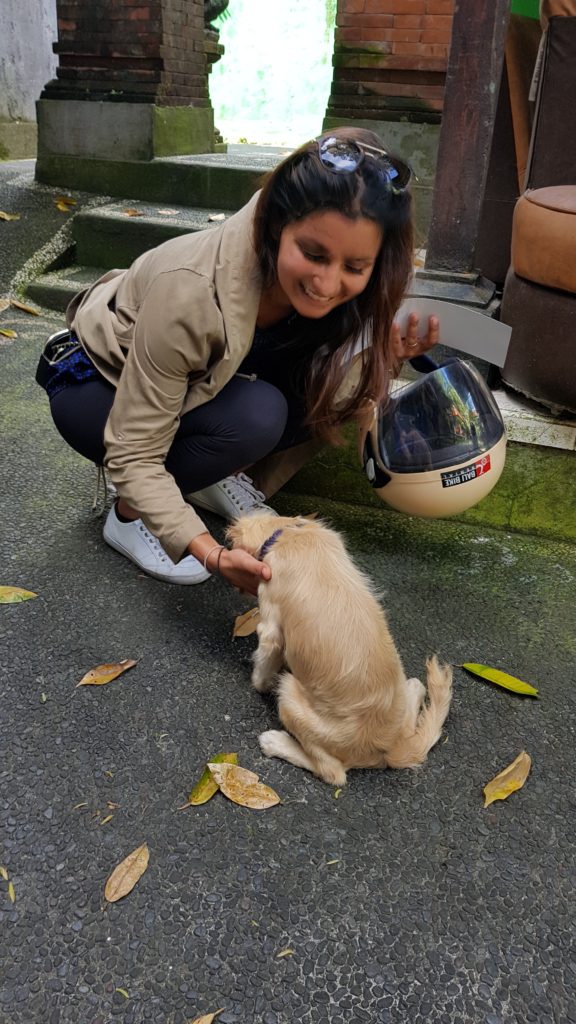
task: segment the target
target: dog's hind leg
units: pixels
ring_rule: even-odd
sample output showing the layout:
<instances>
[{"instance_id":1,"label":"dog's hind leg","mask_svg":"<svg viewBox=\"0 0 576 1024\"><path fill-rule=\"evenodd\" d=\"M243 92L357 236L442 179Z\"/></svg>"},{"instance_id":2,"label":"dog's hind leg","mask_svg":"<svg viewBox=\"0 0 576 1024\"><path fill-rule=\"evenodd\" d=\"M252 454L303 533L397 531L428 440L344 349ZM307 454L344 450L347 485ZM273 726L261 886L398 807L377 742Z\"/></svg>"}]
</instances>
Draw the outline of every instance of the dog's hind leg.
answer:
<instances>
[{"instance_id":1,"label":"dog's hind leg","mask_svg":"<svg viewBox=\"0 0 576 1024\"><path fill-rule=\"evenodd\" d=\"M263 753L268 757L275 757L280 758L298 767L314 772L314 766L299 743L285 731L279 730L269 730L262 733L259 737L259 743Z\"/></svg>"},{"instance_id":2,"label":"dog's hind leg","mask_svg":"<svg viewBox=\"0 0 576 1024\"><path fill-rule=\"evenodd\" d=\"M268 620L259 624L257 628L259 643L253 659L252 685L257 691L262 693L270 691L274 684L274 678L281 668L283 663L284 647L284 640L280 628L273 622Z\"/></svg>"},{"instance_id":3,"label":"dog's hind leg","mask_svg":"<svg viewBox=\"0 0 576 1024\"><path fill-rule=\"evenodd\" d=\"M280 730L269 730L259 735L259 743L263 753L268 757L277 757L319 776L326 782L336 785L344 785L346 781L346 774L340 762L333 758L329 758L333 765L325 764L329 756L313 759L308 756L299 742L287 732Z\"/></svg>"},{"instance_id":4,"label":"dog's hind leg","mask_svg":"<svg viewBox=\"0 0 576 1024\"><path fill-rule=\"evenodd\" d=\"M420 680L416 678L410 678L406 680L406 726L409 733L416 731L417 721L426 696L426 688Z\"/></svg>"},{"instance_id":5,"label":"dog's hind leg","mask_svg":"<svg viewBox=\"0 0 576 1024\"><path fill-rule=\"evenodd\" d=\"M341 761L326 750L324 744L329 738L325 724L310 706L299 682L291 673L286 671L281 675L278 696L278 709L281 722L294 738L294 742L301 750L298 761L282 753L275 755L283 757L300 767L306 768L328 783L340 786L346 783L346 771ZM277 731L276 737L286 735ZM291 752L295 753L292 747Z\"/></svg>"}]
</instances>

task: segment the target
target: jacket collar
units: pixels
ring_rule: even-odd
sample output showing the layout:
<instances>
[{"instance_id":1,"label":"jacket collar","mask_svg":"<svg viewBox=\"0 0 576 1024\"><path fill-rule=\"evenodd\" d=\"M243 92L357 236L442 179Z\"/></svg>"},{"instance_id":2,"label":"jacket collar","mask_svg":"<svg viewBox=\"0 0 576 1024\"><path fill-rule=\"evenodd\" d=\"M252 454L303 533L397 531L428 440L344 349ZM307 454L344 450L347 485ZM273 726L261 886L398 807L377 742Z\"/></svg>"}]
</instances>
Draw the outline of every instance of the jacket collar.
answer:
<instances>
[{"instance_id":1,"label":"jacket collar","mask_svg":"<svg viewBox=\"0 0 576 1024\"><path fill-rule=\"evenodd\" d=\"M252 238L254 212L259 195L258 191L244 207L223 224L214 277L214 281L217 300L223 317L227 342L227 351L224 358L229 358L229 350L245 354L251 346L261 297L262 285L260 270Z\"/></svg>"}]
</instances>

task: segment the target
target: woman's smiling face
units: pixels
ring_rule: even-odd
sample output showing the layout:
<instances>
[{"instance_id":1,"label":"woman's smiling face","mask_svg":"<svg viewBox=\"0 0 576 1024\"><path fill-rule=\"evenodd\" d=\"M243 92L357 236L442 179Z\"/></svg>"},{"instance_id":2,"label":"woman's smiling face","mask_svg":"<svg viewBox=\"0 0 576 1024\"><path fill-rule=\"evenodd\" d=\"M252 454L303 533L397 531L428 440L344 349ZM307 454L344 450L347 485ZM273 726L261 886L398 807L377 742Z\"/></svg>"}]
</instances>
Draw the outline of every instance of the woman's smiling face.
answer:
<instances>
[{"instance_id":1,"label":"woman's smiling face","mask_svg":"<svg viewBox=\"0 0 576 1024\"><path fill-rule=\"evenodd\" d=\"M336 307L360 294L368 283L383 240L383 231L377 223L362 217L353 220L332 209L311 214L286 226L281 233L277 262L277 280L275 289L277 301L294 309L302 316L310 318L321 318Z\"/></svg>"}]
</instances>

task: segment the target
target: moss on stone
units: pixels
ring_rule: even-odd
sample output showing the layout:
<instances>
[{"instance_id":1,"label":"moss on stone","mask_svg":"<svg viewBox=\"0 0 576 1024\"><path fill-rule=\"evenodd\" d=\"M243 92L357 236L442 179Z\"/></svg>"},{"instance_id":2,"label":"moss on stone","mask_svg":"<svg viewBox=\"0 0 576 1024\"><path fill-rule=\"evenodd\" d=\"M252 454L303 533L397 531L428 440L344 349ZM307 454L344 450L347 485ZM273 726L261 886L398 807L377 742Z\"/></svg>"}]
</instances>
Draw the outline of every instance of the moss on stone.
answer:
<instances>
[{"instance_id":1,"label":"moss on stone","mask_svg":"<svg viewBox=\"0 0 576 1024\"><path fill-rule=\"evenodd\" d=\"M214 121L212 107L164 107L154 106L153 111L153 152L156 157L210 152L214 138Z\"/></svg>"}]
</instances>

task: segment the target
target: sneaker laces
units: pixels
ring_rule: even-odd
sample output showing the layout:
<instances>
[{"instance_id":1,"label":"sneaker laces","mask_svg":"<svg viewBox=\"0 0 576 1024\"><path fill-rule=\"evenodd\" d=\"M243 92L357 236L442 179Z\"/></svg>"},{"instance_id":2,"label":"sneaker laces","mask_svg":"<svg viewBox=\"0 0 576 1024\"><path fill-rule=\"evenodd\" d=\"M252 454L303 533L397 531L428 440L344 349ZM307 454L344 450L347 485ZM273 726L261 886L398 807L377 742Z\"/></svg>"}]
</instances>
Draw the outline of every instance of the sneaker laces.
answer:
<instances>
[{"instance_id":1,"label":"sneaker laces","mask_svg":"<svg viewBox=\"0 0 576 1024\"><path fill-rule=\"evenodd\" d=\"M165 562L169 560L168 556L157 538L149 532L142 522L140 522L138 528L143 535L149 546L159 557L161 561Z\"/></svg>"},{"instance_id":2,"label":"sneaker laces","mask_svg":"<svg viewBox=\"0 0 576 1024\"><path fill-rule=\"evenodd\" d=\"M101 516L105 510L108 502L116 497L117 493L116 489L109 478L103 465L94 464L97 471L95 486L93 494L92 510L97 516Z\"/></svg>"},{"instance_id":3,"label":"sneaker laces","mask_svg":"<svg viewBox=\"0 0 576 1024\"><path fill-rule=\"evenodd\" d=\"M253 508L265 505L265 494L256 489L251 478L242 472L226 478L221 484L222 487L233 503L238 507L239 511L244 512Z\"/></svg>"}]
</instances>

